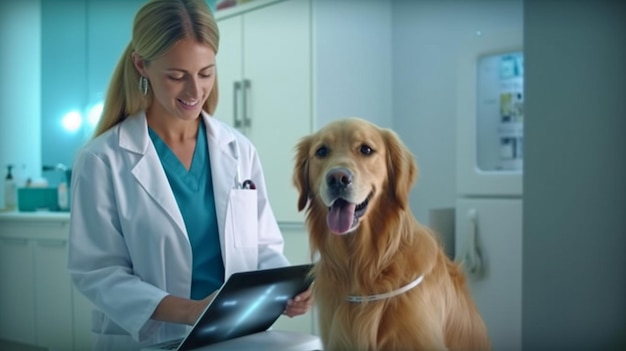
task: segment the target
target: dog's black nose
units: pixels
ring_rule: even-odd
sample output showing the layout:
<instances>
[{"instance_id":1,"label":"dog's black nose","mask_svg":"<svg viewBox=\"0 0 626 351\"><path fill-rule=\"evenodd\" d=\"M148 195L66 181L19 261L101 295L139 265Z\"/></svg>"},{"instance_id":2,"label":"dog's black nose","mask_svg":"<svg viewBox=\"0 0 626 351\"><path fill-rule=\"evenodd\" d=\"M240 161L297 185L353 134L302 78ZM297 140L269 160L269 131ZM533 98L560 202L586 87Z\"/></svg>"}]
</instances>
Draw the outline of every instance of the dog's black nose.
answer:
<instances>
[{"instance_id":1,"label":"dog's black nose","mask_svg":"<svg viewBox=\"0 0 626 351\"><path fill-rule=\"evenodd\" d=\"M328 172L326 177L326 181L328 185L331 189L338 190L343 189L349 186L352 182L352 173L348 169L344 168L335 168Z\"/></svg>"}]
</instances>

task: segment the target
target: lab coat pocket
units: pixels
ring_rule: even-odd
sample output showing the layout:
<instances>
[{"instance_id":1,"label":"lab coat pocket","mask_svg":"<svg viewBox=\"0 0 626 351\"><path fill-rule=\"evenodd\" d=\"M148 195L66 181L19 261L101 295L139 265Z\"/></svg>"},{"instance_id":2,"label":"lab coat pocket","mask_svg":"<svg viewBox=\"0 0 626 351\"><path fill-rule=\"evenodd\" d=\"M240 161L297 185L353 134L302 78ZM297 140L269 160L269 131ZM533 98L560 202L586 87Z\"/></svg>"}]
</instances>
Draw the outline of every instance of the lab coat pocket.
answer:
<instances>
[{"instance_id":1,"label":"lab coat pocket","mask_svg":"<svg viewBox=\"0 0 626 351\"><path fill-rule=\"evenodd\" d=\"M238 248L247 247L256 247L258 244L258 222L257 199L257 191L250 189L232 189L230 195L229 210L234 246Z\"/></svg>"}]
</instances>

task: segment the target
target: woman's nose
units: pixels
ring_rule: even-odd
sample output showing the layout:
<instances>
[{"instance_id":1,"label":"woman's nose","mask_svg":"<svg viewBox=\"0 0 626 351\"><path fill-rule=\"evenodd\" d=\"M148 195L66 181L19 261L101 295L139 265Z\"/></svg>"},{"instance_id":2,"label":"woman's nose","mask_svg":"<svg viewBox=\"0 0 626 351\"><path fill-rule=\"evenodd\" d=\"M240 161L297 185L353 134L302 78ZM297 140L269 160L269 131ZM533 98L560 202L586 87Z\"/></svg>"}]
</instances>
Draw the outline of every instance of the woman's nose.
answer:
<instances>
[{"instance_id":1,"label":"woman's nose","mask_svg":"<svg viewBox=\"0 0 626 351\"><path fill-rule=\"evenodd\" d=\"M188 82L186 90L187 94L188 95L193 98L197 98L199 94L198 93L201 89L200 85L200 81L198 78L192 77Z\"/></svg>"}]
</instances>

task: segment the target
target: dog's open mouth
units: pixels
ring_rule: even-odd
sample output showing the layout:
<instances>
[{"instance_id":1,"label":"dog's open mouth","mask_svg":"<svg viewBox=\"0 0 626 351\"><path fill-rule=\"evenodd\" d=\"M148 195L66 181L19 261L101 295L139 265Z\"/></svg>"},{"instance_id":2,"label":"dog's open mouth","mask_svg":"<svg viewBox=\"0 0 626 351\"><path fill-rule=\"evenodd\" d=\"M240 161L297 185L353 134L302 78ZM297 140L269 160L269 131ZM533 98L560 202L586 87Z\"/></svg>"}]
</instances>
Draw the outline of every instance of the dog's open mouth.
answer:
<instances>
[{"instance_id":1,"label":"dog's open mouth","mask_svg":"<svg viewBox=\"0 0 626 351\"><path fill-rule=\"evenodd\" d=\"M336 199L329 208L329 212L327 216L327 224L332 233L340 235L348 233L358 225L358 221L365 213L369 202L373 194L370 194L365 201L360 204L351 203L341 198Z\"/></svg>"}]
</instances>

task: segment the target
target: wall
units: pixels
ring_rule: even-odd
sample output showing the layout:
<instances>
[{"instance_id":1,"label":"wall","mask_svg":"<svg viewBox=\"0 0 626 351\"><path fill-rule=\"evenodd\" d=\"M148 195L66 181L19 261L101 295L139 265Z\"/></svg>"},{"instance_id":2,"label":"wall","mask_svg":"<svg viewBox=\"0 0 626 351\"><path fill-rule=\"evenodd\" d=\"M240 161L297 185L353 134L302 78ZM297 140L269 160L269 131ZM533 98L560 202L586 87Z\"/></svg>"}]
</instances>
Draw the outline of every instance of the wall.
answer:
<instances>
[{"instance_id":1,"label":"wall","mask_svg":"<svg viewBox=\"0 0 626 351\"><path fill-rule=\"evenodd\" d=\"M454 207L456 195L456 126L457 60L465 45L476 36L478 30L486 36L493 32L504 31L521 31L523 26L522 0L499 1L495 0L449 0L445 1L427 0L393 0L393 102L394 112L393 127L416 157L420 171L418 181L411 194L411 206L419 221L427 224L429 209Z\"/></svg>"},{"instance_id":2,"label":"wall","mask_svg":"<svg viewBox=\"0 0 626 351\"><path fill-rule=\"evenodd\" d=\"M0 60L0 127L0 175L3 181L6 175L6 164L15 164L15 178L23 182L26 177L39 177L41 173L40 95L41 55L41 28L40 19L41 5L39 0L24 0L20 1L0 1ZM4 208L4 187L0 187L0 208Z\"/></svg>"},{"instance_id":3,"label":"wall","mask_svg":"<svg viewBox=\"0 0 626 351\"><path fill-rule=\"evenodd\" d=\"M71 133L65 129L62 122L64 116L73 111L83 114L87 98L86 70L86 34L87 23L85 15L86 11L86 1L61 0L49 1L42 1L41 22L42 35L41 46L42 61L41 84L41 142L42 146L41 159L42 164L53 166L60 163L70 167L77 151L85 139L81 129ZM49 180L51 186L55 186L61 179L62 174L58 172L43 172L43 176Z\"/></svg>"},{"instance_id":4,"label":"wall","mask_svg":"<svg viewBox=\"0 0 626 351\"><path fill-rule=\"evenodd\" d=\"M41 110L42 145L41 162L45 165L55 165L59 163L71 166L79 149L91 136L92 128L85 119L80 130L71 132L64 129L61 122L64 115L71 111L77 111L85 118L93 106L103 100L112 73L126 44L130 41L133 17L144 0L120 1L107 2L100 0L50 0L42 2L42 27L41 53L44 58L42 65L41 89L42 93ZM44 172L44 176L49 179L51 185L55 185L64 178L61 172Z\"/></svg>"},{"instance_id":5,"label":"wall","mask_svg":"<svg viewBox=\"0 0 626 351\"><path fill-rule=\"evenodd\" d=\"M626 64L626 3L612 0L567 2L567 11L563 11L563 2L554 0L525 0L526 106L527 118L525 128L526 148L525 153L523 243L523 349L528 350L625 350L626 346L626 100Z\"/></svg>"},{"instance_id":6,"label":"wall","mask_svg":"<svg viewBox=\"0 0 626 351\"><path fill-rule=\"evenodd\" d=\"M112 74L123 52L130 41L134 16L139 9L146 1L142 0L106 1L98 0L86 0L86 21L87 25L86 42L86 67L87 103L88 107L103 101Z\"/></svg>"},{"instance_id":7,"label":"wall","mask_svg":"<svg viewBox=\"0 0 626 351\"><path fill-rule=\"evenodd\" d=\"M314 92L316 104L313 112L316 119L313 131L333 120L342 117L357 116L367 119L384 127L392 127L393 114L392 103L392 79L391 0L315 0L313 5L314 13L314 56L313 61L315 66L314 83L316 88ZM355 77L363 77L362 84L354 81ZM376 85L369 84L376 80Z\"/></svg>"}]
</instances>

